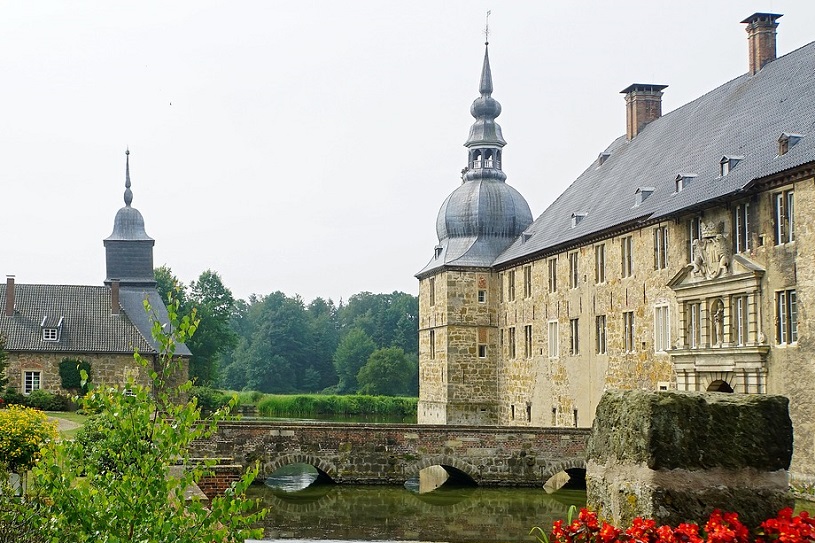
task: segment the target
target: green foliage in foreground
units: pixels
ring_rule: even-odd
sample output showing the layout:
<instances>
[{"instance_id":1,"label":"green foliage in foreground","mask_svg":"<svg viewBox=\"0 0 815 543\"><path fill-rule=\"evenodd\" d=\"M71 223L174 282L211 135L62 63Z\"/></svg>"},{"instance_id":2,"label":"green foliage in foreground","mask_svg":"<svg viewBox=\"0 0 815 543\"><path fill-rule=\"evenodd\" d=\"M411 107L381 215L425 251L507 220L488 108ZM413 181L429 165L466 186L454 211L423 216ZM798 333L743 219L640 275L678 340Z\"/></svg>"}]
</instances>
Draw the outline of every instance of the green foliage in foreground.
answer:
<instances>
[{"instance_id":1,"label":"green foliage in foreground","mask_svg":"<svg viewBox=\"0 0 815 543\"><path fill-rule=\"evenodd\" d=\"M151 390L129 382L125 388L93 389L80 401L85 410L96 414L93 425L97 430L92 440L80 439L52 444L43 450L41 459L33 471L33 495L26 498L27 502L39 506L43 513L37 530L47 541L110 542L142 541L153 543L243 542L248 538L259 538L260 531L247 528L264 516L265 511L253 513L257 503L244 498L244 492L258 471L252 470L225 495L206 503L195 497L185 499L185 490L211 469L213 464L190 465L189 446L193 440L211 436L216 430L216 423L227 416L228 409L218 410L204 419L195 400L184 401L191 387L189 382L177 387L171 383L182 362L175 354L175 345L188 340L197 326L195 315L179 318L179 303L171 300L168 307L171 333L166 333L158 321L153 322L153 336L160 346L158 360L155 364L137 353L134 358L148 370L152 380ZM186 469L174 468L178 463Z\"/></svg>"},{"instance_id":2,"label":"green foliage in foreground","mask_svg":"<svg viewBox=\"0 0 815 543\"><path fill-rule=\"evenodd\" d=\"M416 417L418 398L408 397L349 395L269 395L260 400L257 407L261 416L281 416L349 415L358 416L382 416L398 418Z\"/></svg>"}]
</instances>

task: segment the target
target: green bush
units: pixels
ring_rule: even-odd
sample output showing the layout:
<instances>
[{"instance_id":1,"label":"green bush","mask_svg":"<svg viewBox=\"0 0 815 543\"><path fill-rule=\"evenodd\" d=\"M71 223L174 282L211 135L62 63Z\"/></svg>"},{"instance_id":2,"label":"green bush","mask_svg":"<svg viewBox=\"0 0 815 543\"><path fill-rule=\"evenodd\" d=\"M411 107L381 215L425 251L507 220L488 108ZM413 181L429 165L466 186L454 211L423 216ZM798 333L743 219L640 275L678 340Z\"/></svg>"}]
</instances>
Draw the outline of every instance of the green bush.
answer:
<instances>
[{"instance_id":1,"label":"green bush","mask_svg":"<svg viewBox=\"0 0 815 543\"><path fill-rule=\"evenodd\" d=\"M358 395L267 395L258 404L259 413L263 416L308 416L331 415L368 417L368 416L402 418L416 416L418 399L413 397L372 396Z\"/></svg>"},{"instance_id":2,"label":"green bush","mask_svg":"<svg viewBox=\"0 0 815 543\"><path fill-rule=\"evenodd\" d=\"M190 398L196 398L199 407L204 415L212 413L221 408L227 406L233 397L213 388L201 386L192 386L189 393Z\"/></svg>"},{"instance_id":3,"label":"green bush","mask_svg":"<svg viewBox=\"0 0 815 543\"><path fill-rule=\"evenodd\" d=\"M5 405L16 405L29 406L28 397L16 391L13 387L8 387L2 395L2 398Z\"/></svg>"},{"instance_id":4,"label":"green bush","mask_svg":"<svg viewBox=\"0 0 815 543\"><path fill-rule=\"evenodd\" d=\"M70 390L75 390L79 391L83 394L87 392L89 383L91 378L91 367L89 362L82 360L65 358L59 363L59 372L61 379L62 388ZM87 380L83 385L81 373L83 369L87 375Z\"/></svg>"},{"instance_id":5,"label":"green bush","mask_svg":"<svg viewBox=\"0 0 815 543\"><path fill-rule=\"evenodd\" d=\"M27 399L27 406L45 411L66 411L70 410L72 403L69 397L42 390L33 390Z\"/></svg>"}]
</instances>

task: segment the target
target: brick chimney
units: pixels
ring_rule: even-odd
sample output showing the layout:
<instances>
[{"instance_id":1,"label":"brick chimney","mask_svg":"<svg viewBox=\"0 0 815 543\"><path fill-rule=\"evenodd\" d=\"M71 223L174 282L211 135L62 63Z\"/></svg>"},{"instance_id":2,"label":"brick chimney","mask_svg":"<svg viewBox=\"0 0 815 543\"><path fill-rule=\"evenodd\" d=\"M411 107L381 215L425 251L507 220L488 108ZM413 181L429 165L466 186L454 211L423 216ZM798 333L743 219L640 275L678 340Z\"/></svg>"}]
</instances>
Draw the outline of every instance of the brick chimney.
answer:
<instances>
[{"instance_id":1,"label":"brick chimney","mask_svg":"<svg viewBox=\"0 0 815 543\"><path fill-rule=\"evenodd\" d=\"M15 275L7 275L6 296L6 300L5 315L10 317L14 315L15 301Z\"/></svg>"},{"instance_id":2,"label":"brick chimney","mask_svg":"<svg viewBox=\"0 0 815 543\"><path fill-rule=\"evenodd\" d=\"M111 298L111 315L119 315L120 311L120 304L119 300L120 296L120 283L119 279L112 279L110 284Z\"/></svg>"},{"instance_id":3,"label":"brick chimney","mask_svg":"<svg viewBox=\"0 0 815 543\"><path fill-rule=\"evenodd\" d=\"M749 70L751 75L755 74L759 71L768 63L776 59L776 29L778 26L776 19L781 18L783 14L761 13L755 13L741 22L747 24L746 30L748 34L749 58Z\"/></svg>"},{"instance_id":4,"label":"brick chimney","mask_svg":"<svg viewBox=\"0 0 815 543\"><path fill-rule=\"evenodd\" d=\"M660 117L662 113L661 106L662 90L668 87L667 85L633 84L620 92L625 94L626 108L627 140L632 140L646 125Z\"/></svg>"}]
</instances>

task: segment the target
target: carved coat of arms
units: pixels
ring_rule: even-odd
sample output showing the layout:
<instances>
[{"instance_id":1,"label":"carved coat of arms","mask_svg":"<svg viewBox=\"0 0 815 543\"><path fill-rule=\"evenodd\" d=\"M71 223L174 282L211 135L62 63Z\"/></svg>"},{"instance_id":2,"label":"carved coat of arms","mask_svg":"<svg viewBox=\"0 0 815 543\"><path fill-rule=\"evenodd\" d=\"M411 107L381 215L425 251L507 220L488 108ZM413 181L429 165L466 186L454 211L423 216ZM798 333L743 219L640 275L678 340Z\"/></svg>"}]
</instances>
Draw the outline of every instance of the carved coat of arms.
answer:
<instances>
[{"instance_id":1,"label":"carved coat of arms","mask_svg":"<svg viewBox=\"0 0 815 543\"><path fill-rule=\"evenodd\" d=\"M693 253L692 264L693 268L692 272L694 276L713 279L730 273L732 251L729 241L722 232L721 224L707 223L703 225L701 238L692 242Z\"/></svg>"}]
</instances>

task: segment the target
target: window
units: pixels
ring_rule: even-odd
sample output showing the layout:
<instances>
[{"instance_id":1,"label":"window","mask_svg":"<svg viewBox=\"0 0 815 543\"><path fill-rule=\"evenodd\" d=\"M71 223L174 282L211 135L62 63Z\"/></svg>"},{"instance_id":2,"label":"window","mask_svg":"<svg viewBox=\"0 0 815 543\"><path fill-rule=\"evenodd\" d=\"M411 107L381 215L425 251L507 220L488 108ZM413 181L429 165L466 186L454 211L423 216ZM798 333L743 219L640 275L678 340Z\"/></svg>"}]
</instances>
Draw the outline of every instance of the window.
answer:
<instances>
[{"instance_id":1,"label":"window","mask_svg":"<svg viewBox=\"0 0 815 543\"><path fill-rule=\"evenodd\" d=\"M430 329L429 334L429 355L430 359L435 359L435 331Z\"/></svg>"},{"instance_id":2,"label":"window","mask_svg":"<svg viewBox=\"0 0 815 543\"><path fill-rule=\"evenodd\" d=\"M633 273L633 238L630 236L626 236L621 239L621 248L622 270L622 277L630 277Z\"/></svg>"},{"instance_id":3,"label":"window","mask_svg":"<svg viewBox=\"0 0 815 543\"><path fill-rule=\"evenodd\" d=\"M553 293L557 291L557 257L548 259L548 282L549 292Z\"/></svg>"},{"instance_id":4,"label":"window","mask_svg":"<svg viewBox=\"0 0 815 543\"><path fill-rule=\"evenodd\" d=\"M482 344L478 346L478 357L481 358L486 358L487 356L487 346Z\"/></svg>"},{"instance_id":5,"label":"window","mask_svg":"<svg viewBox=\"0 0 815 543\"><path fill-rule=\"evenodd\" d=\"M510 327L508 332L508 336L509 358L513 360L516 356L516 346L515 327Z\"/></svg>"},{"instance_id":6,"label":"window","mask_svg":"<svg viewBox=\"0 0 815 543\"><path fill-rule=\"evenodd\" d=\"M600 284L605 283L605 244L601 244L594 247L595 253L595 280L596 284Z\"/></svg>"},{"instance_id":7,"label":"window","mask_svg":"<svg viewBox=\"0 0 815 543\"><path fill-rule=\"evenodd\" d=\"M606 315L598 315L595 320L596 344L596 354L606 354L607 350L606 335Z\"/></svg>"},{"instance_id":8,"label":"window","mask_svg":"<svg viewBox=\"0 0 815 543\"><path fill-rule=\"evenodd\" d=\"M430 306L434 306L435 304L435 278L430 278L429 281L429 302Z\"/></svg>"},{"instance_id":9,"label":"window","mask_svg":"<svg viewBox=\"0 0 815 543\"><path fill-rule=\"evenodd\" d=\"M635 348L634 341L634 312L624 312L623 317L624 321L623 325L624 337L624 352L633 352Z\"/></svg>"},{"instance_id":10,"label":"window","mask_svg":"<svg viewBox=\"0 0 815 543\"><path fill-rule=\"evenodd\" d=\"M750 238L748 216L749 203L738 204L734 209L734 216L733 220L734 234L734 249L736 253L747 251L750 249L749 244Z\"/></svg>"},{"instance_id":11,"label":"window","mask_svg":"<svg viewBox=\"0 0 815 543\"><path fill-rule=\"evenodd\" d=\"M487 294L486 290L478 290L478 302L481 303L486 303L487 299Z\"/></svg>"},{"instance_id":12,"label":"window","mask_svg":"<svg viewBox=\"0 0 815 543\"><path fill-rule=\"evenodd\" d=\"M524 266L524 298L531 298L532 294L532 266Z\"/></svg>"},{"instance_id":13,"label":"window","mask_svg":"<svg viewBox=\"0 0 815 543\"><path fill-rule=\"evenodd\" d=\"M691 302L686 305L687 321L687 343L690 349L695 349L701 347L701 303L697 302Z\"/></svg>"},{"instance_id":14,"label":"window","mask_svg":"<svg viewBox=\"0 0 815 543\"><path fill-rule=\"evenodd\" d=\"M510 302L515 300L515 270L510 270L507 275L508 279L507 298Z\"/></svg>"},{"instance_id":15,"label":"window","mask_svg":"<svg viewBox=\"0 0 815 543\"><path fill-rule=\"evenodd\" d=\"M532 326L527 324L524 328L524 337L525 335L524 344L524 350L525 358L530 358L533 356L532 343Z\"/></svg>"},{"instance_id":16,"label":"window","mask_svg":"<svg viewBox=\"0 0 815 543\"><path fill-rule=\"evenodd\" d=\"M732 326L731 330L733 343L740 346L746 345L748 341L748 297L744 295L733 296L731 305L732 317Z\"/></svg>"},{"instance_id":17,"label":"window","mask_svg":"<svg viewBox=\"0 0 815 543\"><path fill-rule=\"evenodd\" d=\"M58 341L59 337L58 328L42 328L42 337L43 341Z\"/></svg>"},{"instance_id":18,"label":"window","mask_svg":"<svg viewBox=\"0 0 815 543\"><path fill-rule=\"evenodd\" d=\"M782 344L791 344L797 342L797 310L796 291L793 289L776 292L776 309L777 307L776 323L777 343Z\"/></svg>"},{"instance_id":19,"label":"window","mask_svg":"<svg viewBox=\"0 0 815 543\"><path fill-rule=\"evenodd\" d=\"M558 321L553 320L548 322L548 352L549 358L557 358L559 353L558 336Z\"/></svg>"},{"instance_id":20,"label":"window","mask_svg":"<svg viewBox=\"0 0 815 543\"><path fill-rule=\"evenodd\" d=\"M670 308L666 305L655 306L654 313L654 352L664 352L670 350L670 332L669 309Z\"/></svg>"},{"instance_id":21,"label":"window","mask_svg":"<svg viewBox=\"0 0 815 543\"><path fill-rule=\"evenodd\" d=\"M654 270L665 269L668 267L668 227L662 226L653 230L654 244Z\"/></svg>"},{"instance_id":22,"label":"window","mask_svg":"<svg viewBox=\"0 0 815 543\"><path fill-rule=\"evenodd\" d=\"M42 375L40 371L25 371L24 376L23 393L28 396L32 391L41 389L41 377Z\"/></svg>"},{"instance_id":23,"label":"window","mask_svg":"<svg viewBox=\"0 0 815 543\"><path fill-rule=\"evenodd\" d=\"M695 217L690 219L688 225L689 236L688 255L688 261L692 262L694 258L693 249L694 241L701 239L701 234L702 224L701 217Z\"/></svg>"},{"instance_id":24,"label":"window","mask_svg":"<svg viewBox=\"0 0 815 543\"><path fill-rule=\"evenodd\" d=\"M570 355L579 355L579 332L578 319L576 318L574 319L570 319Z\"/></svg>"},{"instance_id":25,"label":"window","mask_svg":"<svg viewBox=\"0 0 815 543\"><path fill-rule=\"evenodd\" d=\"M794 241L794 199L792 190L789 190L774 194L775 241L775 244L778 245Z\"/></svg>"},{"instance_id":26,"label":"window","mask_svg":"<svg viewBox=\"0 0 815 543\"><path fill-rule=\"evenodd\" d=\"M579 284L578 254L576 250L575 252L569 253L570 279L570 288L574 289L578 288Z\"/></svg>"}]
</instances>

